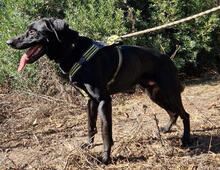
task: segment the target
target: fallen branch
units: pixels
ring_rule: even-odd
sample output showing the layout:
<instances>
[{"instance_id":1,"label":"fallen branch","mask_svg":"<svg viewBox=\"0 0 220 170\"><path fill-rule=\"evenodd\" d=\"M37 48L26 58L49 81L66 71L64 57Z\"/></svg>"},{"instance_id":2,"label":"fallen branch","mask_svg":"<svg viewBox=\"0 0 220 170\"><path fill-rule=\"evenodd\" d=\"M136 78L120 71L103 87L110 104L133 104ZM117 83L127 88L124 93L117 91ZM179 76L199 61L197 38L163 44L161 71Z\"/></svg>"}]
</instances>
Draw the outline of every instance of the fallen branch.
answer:
<instances>
[{"instance_id":1,"label":"fallen branch","mask_svg":"<svg viewBox=\"0 0 220 170\"><path fill-rule=\"evenodd\" d=\"M160 129L158 123L159 125L159 122L156 116L156 114L154 114L154 120L155 120L158 132L158 136L160 140L161 145L164 147L165 147L164 142L162 138L160 133Z\"/></svg>"},{"instance_id":2,"label":"fallen branch","mask_svg":"<svg viewBox=\"0 0 220 170\"><path fill-rule=\"evenodd\" d=\"M176 45L176 49L172 55L171 55L170 59L174 59L174 58L179 50L181 46L180 45Z\"/></svg>"}]
</instances>

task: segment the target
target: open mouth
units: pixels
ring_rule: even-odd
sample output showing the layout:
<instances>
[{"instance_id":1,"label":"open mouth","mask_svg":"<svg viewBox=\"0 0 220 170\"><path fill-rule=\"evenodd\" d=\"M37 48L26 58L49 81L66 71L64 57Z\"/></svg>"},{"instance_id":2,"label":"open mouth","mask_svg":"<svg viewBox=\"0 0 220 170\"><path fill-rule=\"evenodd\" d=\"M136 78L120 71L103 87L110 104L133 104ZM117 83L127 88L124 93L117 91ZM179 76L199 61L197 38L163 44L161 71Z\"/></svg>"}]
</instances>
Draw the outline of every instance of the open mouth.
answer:
<instances>
[{"instance_id":1,"label":"open mouth","mask_svg":"<svg viewBox=\"0 0 220 170\"><path fill-rule=\"evenodd\" d=\"M29 49L22 57L21 56L20 63L18 68L18 72L22 71L25 68L26 64L30 64L34 62L39 59L43 54L44 56L44 50L43 46L39 45L35 45L37 46L34 46L30 48Z\"/></svg>"}]
</instances>

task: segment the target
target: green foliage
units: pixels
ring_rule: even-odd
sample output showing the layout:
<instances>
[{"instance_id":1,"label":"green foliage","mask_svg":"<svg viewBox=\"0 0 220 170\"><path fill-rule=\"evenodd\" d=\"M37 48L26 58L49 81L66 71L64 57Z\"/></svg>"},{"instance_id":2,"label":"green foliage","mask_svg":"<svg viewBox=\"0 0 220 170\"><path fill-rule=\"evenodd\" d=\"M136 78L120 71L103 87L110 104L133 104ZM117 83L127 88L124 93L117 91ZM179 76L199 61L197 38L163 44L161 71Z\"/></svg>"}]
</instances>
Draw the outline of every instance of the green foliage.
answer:
<instances>
[{"instance_id":1,"label":"green foliage","mask_svg":"<svg viewBox=\"0 0 220 170\"><path fill-rule=\"evenodd\" d=\"M33 19L45 17L54 17L63 19L65 17L64 10L67 6L66 5L66 1L58 0L24 0L22 1L23 5L24 6L21 6L20 10L27 15L31 17L31 19Z\"/></svg>"},{"instance_id":2,"label":"green foliage","mask_svg":"<svg viewBox=\"0 0 220 170\"><path fill-rule=\"evenodd\" d=\"M111 35L122 35L127 33L127 29L125 26L126 20L124 16L124 11L119 8L117 8L116 4L117 0L87 0L83 1L79 0L71 1L73 0L67 0L68 4L68 10L65 11L66 16L66 20L74 30L78 30L79 32L85 36L91 37L92 38L96 40L105 40Z\"/></svg>"},{"instance_id":3,"label":"green foliage","mask_svg":"<svg viewBox=\"0 0 220 170\"><path fill-rule=\"evenodd\" d=\"M19 9L19 7L23 4L18 2L14 3L13 1L3 0L1 1L0 10L0 36L1 34L0 45L1 49L0 54L0 84L6 84L15 87L21 86L26 87L31 84L34 80L35 79L25 79L22 75L17 73L17 70L20 56L22 55L22 52L13 50L6 45L6 41L11 37L22 32L24 30L25 30L27 25L29 21L29 17L23 14ZM28 77L35 77L36 73L36 72L31 71L35 69L35 65L32 65L26 69L26 71L24 74L28 75Z\"/></svg>"},{"instance_id":4,"label":"green foliage","mask_svg":"<svg viewBox=\"0 0 220 170\"><path fill-rule=\"evenodd\" d=\"M155 33L140 36L137 40L140 44L149 46L165 52L170 55L175 51L176 45L180 45L181 47L177 55L174 60L178 68L184 68L185 65L191 63L195 65L197 64L197 59L201 53L203 51L209 52L216 49L212 48L214 37L219 36L218 34L220 26L220 22L219 17L216 13L212 13L191 21L183 23L167 29L159 31ZM150 28L181 19L201 12L207 10L211 8L215 5L212 0L192 0L184 1L174 0L168 1L162 0L152 0L148 1L144 0L141 0L143 4L147 2L149 7L149 11L144 11L142 8L142 13L141 18L137 18L139 19L141 24L136 28L137 30L142 29ZM135 8L139 10L141 8L135 5ZM207 55L204 57L212 57L212 55L208 56Z\"/></svg>"}]
</instances>

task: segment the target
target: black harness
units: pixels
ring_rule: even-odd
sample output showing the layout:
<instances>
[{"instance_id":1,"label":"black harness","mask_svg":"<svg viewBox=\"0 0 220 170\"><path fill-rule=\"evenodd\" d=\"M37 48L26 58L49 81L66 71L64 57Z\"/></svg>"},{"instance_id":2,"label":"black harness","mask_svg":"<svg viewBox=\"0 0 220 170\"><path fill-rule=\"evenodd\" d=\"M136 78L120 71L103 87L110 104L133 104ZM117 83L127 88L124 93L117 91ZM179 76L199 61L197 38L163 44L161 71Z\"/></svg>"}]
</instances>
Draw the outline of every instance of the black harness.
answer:
<instances>
[{"instance_id":1,"label":"black harness","mask_svg":"<svg viewBox=\"0 0 220 170\"><path fill-rule=\"evenodd\" d=\"M70 82L74 76L77 72L82 66L82 64L90 60L98 51L99 50L103 48L103 47L107 45L105 44L100 42L96 42L94 41L90 48L87 50L79 60L79 61L75 63L72 67L69 72L69 76ZM122 61L122 55L121 50L119 46L116 46L118 52L119 62L118 61L118 66L113 76L113 77L107 84L108 87L107 88L113 83L121 67Z\"/></svg>"}]
</instances>

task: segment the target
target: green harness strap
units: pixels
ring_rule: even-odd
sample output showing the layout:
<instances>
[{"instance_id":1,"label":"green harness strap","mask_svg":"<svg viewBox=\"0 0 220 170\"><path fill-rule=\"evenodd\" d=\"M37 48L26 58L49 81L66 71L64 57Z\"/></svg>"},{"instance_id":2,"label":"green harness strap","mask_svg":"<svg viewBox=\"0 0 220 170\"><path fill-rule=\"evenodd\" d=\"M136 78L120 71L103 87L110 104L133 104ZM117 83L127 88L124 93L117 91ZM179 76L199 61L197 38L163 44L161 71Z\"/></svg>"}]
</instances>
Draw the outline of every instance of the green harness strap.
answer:
<instances>
[{"instance_id":1,"label":"green harness strap","mask_svg":"<svg viewBox=\"0 0 220 170\"><path fill-rule=\"evenodd\" d=\"M112 78L107 84L107 88L109 89L109 87L115 80L115 79L117 76L120 70L122 64L123 58L122 57L121 48L118 46L116 46L118 53L118 65L116 70Z\"/></svg>"},{"instance_id":2,"label":"green harness strap","mask_svg":"<svg viewBox=\"0 0 220 170\"><path fill-rule=\"evenodd\" d=\"M78 62L75 63L71 69L69 73L69 77L71 81L72 78L82 66L82 64L90 59L91 59L92 56L96 54L96 52L101 48L95 44L93 44L83 55Z\"/></svg>"}]
</instances>

